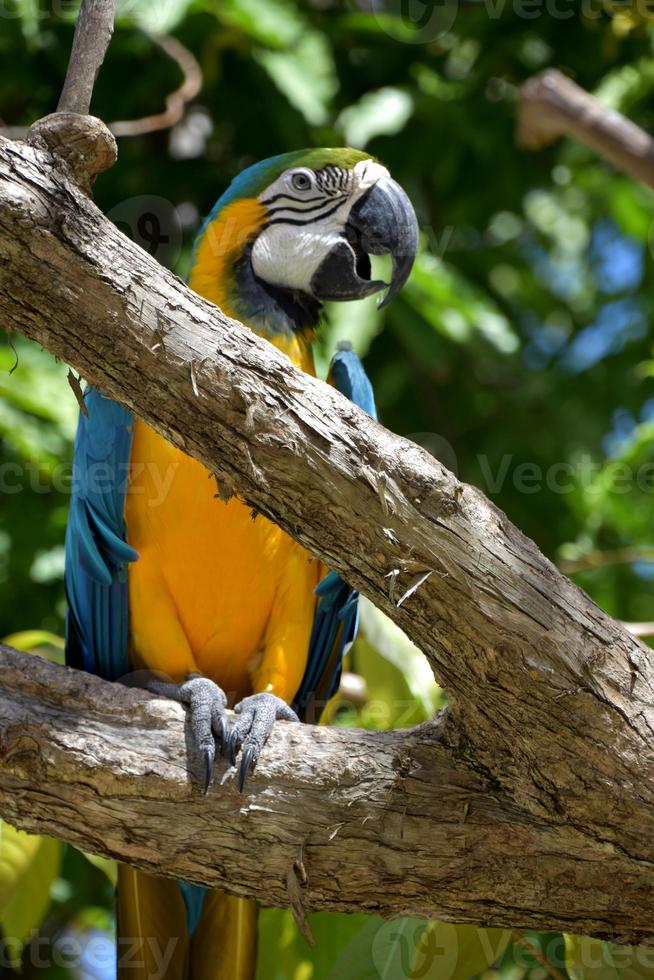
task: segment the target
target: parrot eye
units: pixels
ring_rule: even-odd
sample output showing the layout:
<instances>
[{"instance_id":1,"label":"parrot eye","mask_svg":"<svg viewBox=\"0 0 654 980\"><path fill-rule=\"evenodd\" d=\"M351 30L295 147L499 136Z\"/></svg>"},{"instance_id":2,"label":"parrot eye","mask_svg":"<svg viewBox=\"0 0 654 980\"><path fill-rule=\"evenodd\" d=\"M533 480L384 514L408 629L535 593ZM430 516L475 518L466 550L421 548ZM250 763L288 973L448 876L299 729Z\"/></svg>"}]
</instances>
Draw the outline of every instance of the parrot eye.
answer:
<instances>
[{"instance_id":1,"label":"parrot eye","mask_svg":"<svg viewBox=\"0 0 654 980\"><path fill-rule=\"evenodd\" d=\"M300 171L293 174L291 178L291 183L294 189L301 191L305 191L311 189L312 183L310 176L304 171Z\"/></svg>"}]
</instances>

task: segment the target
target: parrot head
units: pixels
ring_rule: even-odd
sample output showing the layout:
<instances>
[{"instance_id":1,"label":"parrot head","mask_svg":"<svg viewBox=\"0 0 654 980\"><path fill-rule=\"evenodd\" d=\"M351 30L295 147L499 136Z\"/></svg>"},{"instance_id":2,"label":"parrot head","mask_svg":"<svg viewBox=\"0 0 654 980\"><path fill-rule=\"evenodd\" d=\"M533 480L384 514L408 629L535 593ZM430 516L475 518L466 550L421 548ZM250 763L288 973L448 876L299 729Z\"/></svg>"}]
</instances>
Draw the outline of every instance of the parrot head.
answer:
<instances>
[{"instance_id":1,"label":"parrot head","mask_svg":"<svg viewBox=\"0 0 654 980\"><path fill-rule=\"evenodd\" d=\"M404 190L392 179L387 169L365 152L344 148L299 151L270 158L242 171L219 200L198 234L190 285L226 311L256 326L286 320L295 328L299 325L311 326L323 301L359 299L388 288L382 305L386 305L400 289L410 273L418 245L418 227L414 210ZM392 270L390 284L371 277L371 255L391 254Z\"/></svg>"}]
</instances>

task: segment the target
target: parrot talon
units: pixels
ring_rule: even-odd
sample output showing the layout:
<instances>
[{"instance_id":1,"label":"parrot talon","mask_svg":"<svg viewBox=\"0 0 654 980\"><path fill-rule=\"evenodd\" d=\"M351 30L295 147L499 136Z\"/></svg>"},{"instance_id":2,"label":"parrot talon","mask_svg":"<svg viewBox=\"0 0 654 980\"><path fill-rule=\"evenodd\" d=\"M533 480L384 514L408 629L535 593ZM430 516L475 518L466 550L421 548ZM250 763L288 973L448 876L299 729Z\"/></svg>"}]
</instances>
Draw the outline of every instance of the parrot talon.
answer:
<instances>
[{"instance_id":1,"label":"parrot talon","mask_svg":"<svg viewBox=\"0 0 654 980\"><path fill-rule=\"evenodd\" d=\"M208 792L212 777L217 743L222 749L229 740L227 724L224 712L227 704L227 698L221 688L209 679L193 673L186 681L178 685L164 681L159 678L153 678L148 681L147 688L151 693L178 701L187 708L187 724L191 755L204 763L202 784L204 795Z\"/></svg>"},{"instance_id":2,"label":"parrot talon","mask_svg":"<svg viewBox=\"0 0 654 980\"><path fill-rule=\"evenodd\" d=\"M238 748L242 748L242 756L238 774L238 789L242 793L248 774L256 768L260 754L272 731L275 721L279 720L299 722L299 718L286 702L270 693L259 693L245 698L235 706L236 717L230 735L230 757L234 766Z\"/></svg>"},{"instance_id":3,"label":"parrot talon","mask_svg":"<svg viewBox=\"0 0 654 980\"><path fill-rule=\"evenodd\" d=\"M256 754L253 747L248 747L243 752L238 775L238 786L239 792L243 792L245 782L247 775L251 768L253 769L258 759L258 751Z\"/></svg>"},{"instance_id":4,"label":"parrot talon","mask_svg":"<svg viewBox=\"0 0 654 980\"><path fill-rule=\"evenodd\" d=\"M211 747L206 747L203 752L204 758L205 769L203 787L203 795L207 795L211 783L215 758L215 750L213 746Z\"/></svg>"},{"instance_id":5,"label":"parrot talon","mask_svg":"<svg viewBox=\"0 0 654 980\"><path fill-rule=\"evenodd\" d=\"M229 738L229 733L227 723L225 717L221 714L218 720L218 730L216 733L216 738L220 752L223 753L226 745L228 744Z\"/></svg>"}]
</instances>

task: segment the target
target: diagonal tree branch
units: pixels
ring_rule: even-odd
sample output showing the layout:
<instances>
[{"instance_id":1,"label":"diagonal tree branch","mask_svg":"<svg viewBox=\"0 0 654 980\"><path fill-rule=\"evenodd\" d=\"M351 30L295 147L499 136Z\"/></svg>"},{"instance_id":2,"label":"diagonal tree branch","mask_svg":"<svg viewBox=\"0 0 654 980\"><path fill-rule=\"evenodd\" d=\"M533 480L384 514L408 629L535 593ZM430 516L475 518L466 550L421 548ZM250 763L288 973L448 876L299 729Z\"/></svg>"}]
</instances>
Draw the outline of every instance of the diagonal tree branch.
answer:
<instances>
[{"instance_id":1,"label":"diagonal tree branch","mask_svg":"<svg viewBox=\"0 0 654 980\"><path fill-rule=\"evenodd\" d=\"M549 69L541 74L529 79L522 87L519 102L517 135L519 143L526 148L534 150L545 147L563 136L570 136L589 146L620 170L632 177L654 187L654 139L646 131L618 112L604 106L597 99L559 71Z\"/></svg>"}]
</instances>

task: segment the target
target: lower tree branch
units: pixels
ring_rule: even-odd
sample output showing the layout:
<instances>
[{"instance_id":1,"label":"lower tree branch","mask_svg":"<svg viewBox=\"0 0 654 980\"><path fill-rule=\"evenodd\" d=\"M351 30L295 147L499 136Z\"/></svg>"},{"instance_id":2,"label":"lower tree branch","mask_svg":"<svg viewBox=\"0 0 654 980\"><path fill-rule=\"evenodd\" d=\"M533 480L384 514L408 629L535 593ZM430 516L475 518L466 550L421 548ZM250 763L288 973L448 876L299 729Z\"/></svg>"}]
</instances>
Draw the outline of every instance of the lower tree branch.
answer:
<instances>
[{"instance_id":1,"label":"lower tree branch","mask_svg":"<svg viewBox=\"0 0 654 980\"><path fill-rule=\"evenodd\" d=\"M243 796L236 791L235 771L219 760L213 787L204 798L187 769L182 710L178 705L0 647L0 812L19 827L67 840L89 851L115 857L152 872L182 878L257 899L268 905L288 905L287 876L296 863L303 865L307 883L299 882L305 909L439 917L460 922L590 933L633 943L654 938L654 925L648 900L654 881L652 865L558 820L543 820L517 807L486 775L460 763L435 722L410 730L378 733L279 723Z\"/></svg>"}]
</instances>

